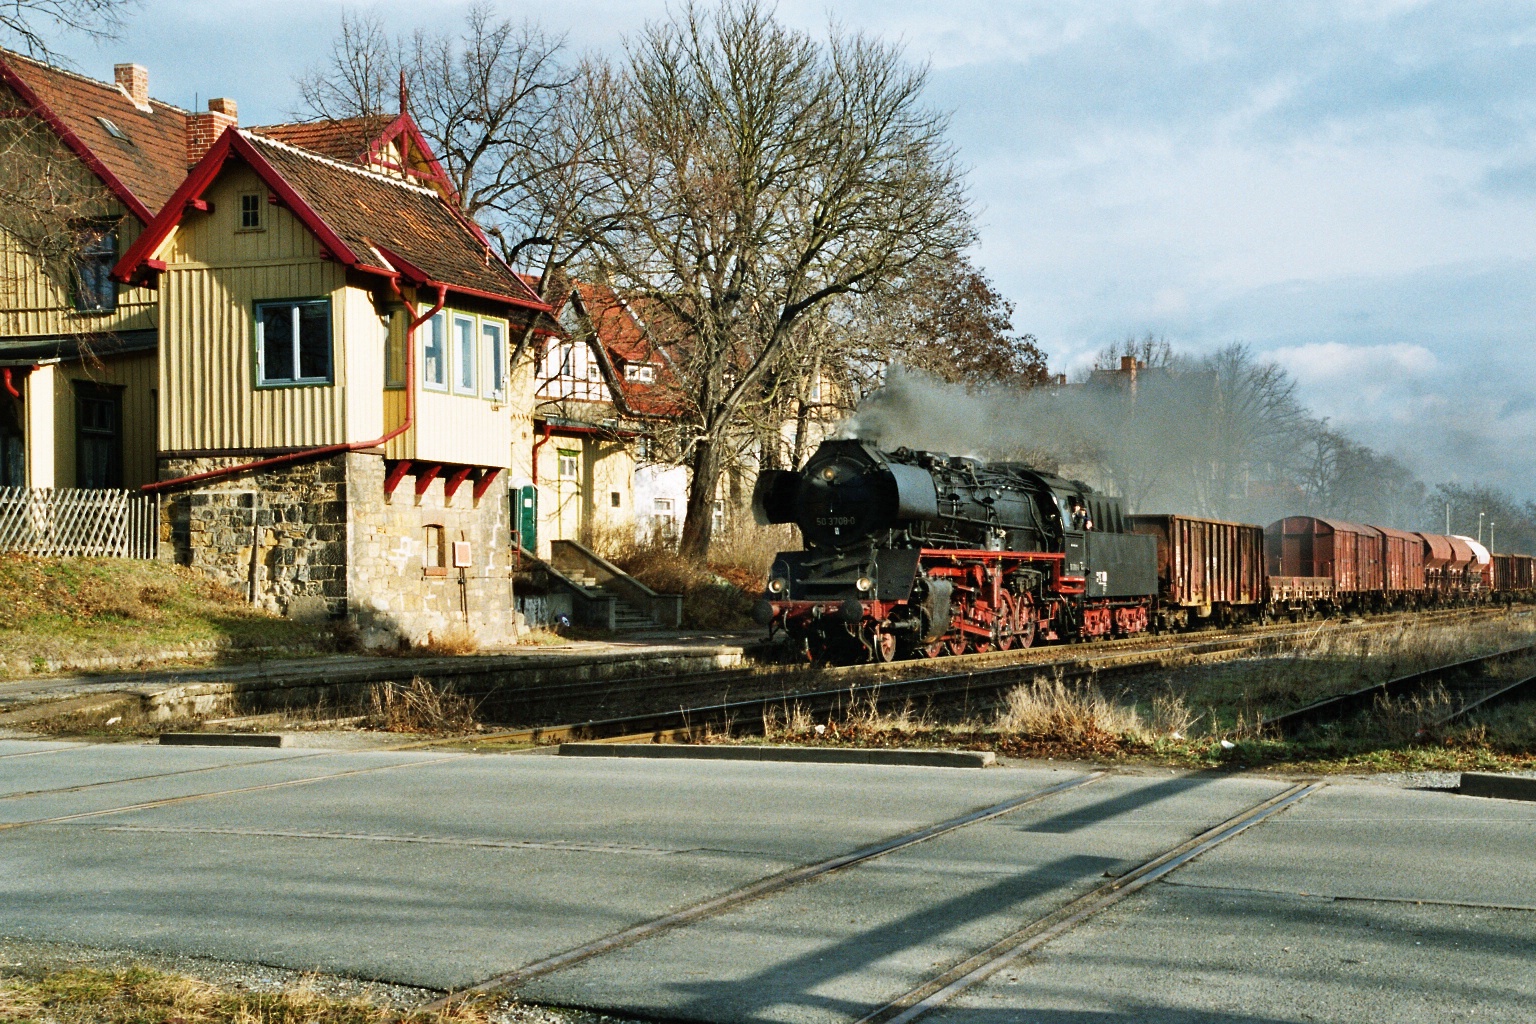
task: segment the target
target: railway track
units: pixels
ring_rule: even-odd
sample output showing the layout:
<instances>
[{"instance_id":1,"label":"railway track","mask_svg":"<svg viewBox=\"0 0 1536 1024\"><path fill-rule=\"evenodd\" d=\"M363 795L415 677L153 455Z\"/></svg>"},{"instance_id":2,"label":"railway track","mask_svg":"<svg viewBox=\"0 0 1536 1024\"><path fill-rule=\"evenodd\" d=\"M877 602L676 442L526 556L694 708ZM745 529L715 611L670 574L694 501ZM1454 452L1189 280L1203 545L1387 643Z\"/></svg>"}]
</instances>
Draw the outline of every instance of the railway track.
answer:
<instances>
[{"instance_id":1,"label":"railway track","mask_svg":"<svg viewBox=\"0 0 1536 1024\"><path fill-rule=\"evenodd\" d=\"M1523 673L1517 681L1490 675L1490 671L1503 664L1536 657L1536 644L1523 644L1488 654L1422 670L1318 701L1293 711L1261 720L1256 731L1287 735L1307 727L1340 720L1373 708L1380 702L1430 693L1442 686L1453 701L1454 709L1425 726L1429 728L1443 727L1504 702L1536 693L1536 676Z\"/></svg>"},{"instance_id":2,"label":"railway track","mask_svg":"<svg viewBox=\"0 0 1536 1024\"><path fill-rule=\"evenodd\" d=\"M941 968L918 985L861 1018L856 1024L908 1024L943 1006L1019 958L1029 954L1206 853L1324 789L1325 782L1303 781L1292 785L1187 838L1034 919L1026 921L980 951ZM873 861L939 837L1057 800L1112 775L1099 770L843 854L785 871L523 965L445 995L419 1008L427 1012L443 1010L466 998L515 990L542 978L728 912L750 902L776 897L795 887L837 873L851 872Z\"/></svg>"},{"instance_id":3,"label":"railway track","mask_svg":"<svg viewBox=\"0 0 1536 1024\"><path fill-rule=\"evenodd\" d=\"M796 709L817 717L840 714L861 703L961 704L974 712L992 707L1002 692L1040 671L1049 671L1067 681L1099 680L1151 670L1209 663L1312 640L1328 629L1348 636L1387 629L1409 620L1408 616L1386 616L1350 623L1280 623L1212 634L1143 637L1100 643L982 654L943 659L827 669L800 669L776 678L757 676L757 684L768 691L733 699L708 698L712 686L747 684L753 670L709 674L705 677L626 680L621 683L571 684L557 688L568 701L577 696L645 702L651 706L626 713L552 721L475 736L475 744L555 743L571 740L668 741L708 732L758 732L766 715ZM1413 616L1411 622L1445 621L1477 614L1478 609L1450 609ZM686 698L674 707L656 708L657 696L672 693ZM461 741L428 740L410 744L414 748ZM706 697L688 704L687 696ZM797 681L810 686L794 687L786 684ZM571 707L552 700L551 707Z\"/></svg>"}]
</instances>

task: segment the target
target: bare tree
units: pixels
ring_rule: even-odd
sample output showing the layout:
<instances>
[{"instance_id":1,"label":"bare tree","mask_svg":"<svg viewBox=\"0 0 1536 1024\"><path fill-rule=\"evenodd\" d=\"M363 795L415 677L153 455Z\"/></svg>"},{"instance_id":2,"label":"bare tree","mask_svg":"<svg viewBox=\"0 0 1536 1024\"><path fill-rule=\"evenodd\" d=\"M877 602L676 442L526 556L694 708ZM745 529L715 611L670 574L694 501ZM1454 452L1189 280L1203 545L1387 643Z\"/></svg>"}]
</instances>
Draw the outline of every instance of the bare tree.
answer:
<instances>
[{"instance_id":1,"label":"bare tree","mask_svg":"<svg viewBox=\"0 0 1536 1024\"><path fill-rule=\"evenodd\" d=\"M83 288L101 288L106 282L81 279L81 255L95 245L115 224L113 199L101 182L86 168L42 118L32 113L0 118L0 244L16 249L23 259L5 262L16 269L17 276L0 279L0 294L6 308L15 309L35 305L37 296L22 293L36 287L35 273L50 284L55 293L53 301L61 305Z\"/></svg>"},{"instance_id":2,"label":"bare tree","mask_svg":"<svg viewBox=\"0 0 1536 1024\"><path fill-rule=\"evenodd\" d=\"M479 222L499 244L504 258L537 274L541 296L551 302L563 286L563 270L602 229L588 218L592 194L604 184L590 156L595 147L592 97L604 89L610 73L603 65L569 59L563 37L546 34L536 23L498 19L488 2L471 6L459 33L421 29L391 40L376 12L348 12L328 58L299 80L305 115L332 119L380 114L393 109L396 83L404 81L416 119L452 181L464 213ZM521 359L532 337L531 330L520 338L512 356Z\"/></svg>"},{"instance_id":3,"label":"bare tree","mask_svg":"<svg viewBox=\"0 0 1536 1024\"><path fill-rule=\"evenodd\" d=\"M46 39L48 31L75 32L97 39L113 37L120 29L126 13L138 5L138 0L5 0L0 5L0 38L13 45L18 45L31 55L48 60L55 56Z\"/></svg>"},{"instance_id":4,"label":"bare tree","mask_svg":"<svg viewBox=\"0 0 1536 1024\"><path fill-rule=\"evenodd\" d=\"M974 237L959 168L946 136L947 118L922 105L926 70L906 65L895 47L834 29L825 44L782 26L758 0L735 0L707 13L692 4L646 29L626 47L627 70L598 102L609 219L618 229L595 238L589 268L627 294L644 297L666 314L649 325L667 331L688 404L690 491L680 547L684 554L702 557L709 547L716 487L744 404L757 399L806 316L840 295L875 290L921 263L955 257Z\"/></svg>"}]
</instances>

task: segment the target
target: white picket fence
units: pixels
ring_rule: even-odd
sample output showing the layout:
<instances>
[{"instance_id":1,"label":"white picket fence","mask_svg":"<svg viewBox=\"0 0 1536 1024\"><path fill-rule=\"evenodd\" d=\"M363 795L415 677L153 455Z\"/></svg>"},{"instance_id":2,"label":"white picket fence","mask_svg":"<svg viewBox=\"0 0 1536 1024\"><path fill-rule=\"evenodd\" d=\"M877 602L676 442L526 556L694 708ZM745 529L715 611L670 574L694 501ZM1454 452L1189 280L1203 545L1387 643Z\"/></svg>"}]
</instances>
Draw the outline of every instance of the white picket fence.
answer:
<instances>
[{"instance_id":1,"label":"white picket fence","mask_svg":"<svg viewBox=\"0 0 1536 1024\"><path fill-rule=\"evenodd\" d=\"M0 488L0 550L49 557L114 557L134 559L155 559L158 554L159 520L158 497L125 490Z\"/></svg>"}]
</instances>

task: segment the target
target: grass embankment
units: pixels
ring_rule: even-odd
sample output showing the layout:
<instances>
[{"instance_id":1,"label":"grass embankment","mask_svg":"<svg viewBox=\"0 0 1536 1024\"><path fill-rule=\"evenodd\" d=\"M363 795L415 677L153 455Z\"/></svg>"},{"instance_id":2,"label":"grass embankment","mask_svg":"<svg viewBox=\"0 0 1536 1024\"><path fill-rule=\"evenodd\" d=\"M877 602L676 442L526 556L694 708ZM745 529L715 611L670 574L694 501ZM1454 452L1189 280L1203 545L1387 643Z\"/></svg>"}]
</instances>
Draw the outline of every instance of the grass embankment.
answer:
<instances>
[{"instance_id":1,"label":"grass embankment","mask_svg":"<svg viewBox=\"0 0 1536 1024\"><path fill-rule=\"evenodd\" d=\"M490 1020L491 1003L457 1002L445 1011L428 1013L391 1007L360 998L328 998L303 985L270 992L223 988L198 979L137 966L111 970L77 968L46 971L33 976L17 975L0 979L0 1021L60 1024L313 1024L481 1024Z\"/></svg>"},{"instance_id":2,"label":"grass embankment","mask_svg":"<svg viewBox=\"0 0 1536 1024\"><path fill-rule=\"evenodd\" d=\"M1261 720L1324 698L1420 670L1536 641L1536 623L1530 615L1491 617L1452 625L1346 637L1322 631L1310 642L1279 655L1147 675L1108 695L1095 685L1073 685L1041 676L1012 690L1001 707L985 716L945 716L935 711L892 710L863 705L836 719L815 721L793 709L764 723L768 741L871 746L946 746L992 750L1003 756L1135 762L1193 768L1275 768L1309 773L1451 770L1536 770L1536 699L1503 706L1443 728L1433 725L1454 708L1445 691L1385 702L1344 722L1322 724L1282 738L1254 728ZM1499 666L1494 673L1513 682L1536 673L1536 659L1523 659Z\"/></svg>"},{"instance_id":3,"label":"grass embankment","mask_svg":"<svg viewBox=\"0 0 1536 1024\"><path fill-rule=\"evenodd\" d=\"M336 647L336 637L326 627L296 622L253 608L235 592L192 570L158 563L111 559L43 559L14 554L0 555L0 677L36 672L99 667L100 659L159 661L167 651L182 651L213 660L242 657L259 648L278 648L295 653Z\"/></svg>"}]
</instances>

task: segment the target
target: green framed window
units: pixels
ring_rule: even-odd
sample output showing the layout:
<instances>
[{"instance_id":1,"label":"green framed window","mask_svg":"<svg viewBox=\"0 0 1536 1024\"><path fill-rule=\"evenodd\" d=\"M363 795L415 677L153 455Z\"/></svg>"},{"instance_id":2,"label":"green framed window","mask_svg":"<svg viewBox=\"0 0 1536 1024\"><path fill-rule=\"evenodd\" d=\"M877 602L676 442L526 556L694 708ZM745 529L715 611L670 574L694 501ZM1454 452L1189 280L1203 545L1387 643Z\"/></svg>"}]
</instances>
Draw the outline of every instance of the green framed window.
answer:
<instances>
[{"instance_id":1,"label":"green framed window","mask_svg":"<svg viewBox=\"0 0 1536 1024\"><path fill-rule=\"evenodd\" d=\"M255 304L258 375L258 387L329 384L333 382L330 299L307 299L260 302Z\"/></svg>"},{"instance_id":2,"label":"green framed window","mask_svg":"<svg viewBox=\"0 0 1536 1024\"><path fill-rule=\"evenodd\" d=\"M499 322L482 319L481 326L482 346L486 363L486 397L497 400L503 399L506 394L506 371L505 326Z\"/></svg>"}]
</instances>

